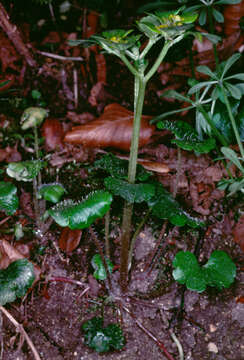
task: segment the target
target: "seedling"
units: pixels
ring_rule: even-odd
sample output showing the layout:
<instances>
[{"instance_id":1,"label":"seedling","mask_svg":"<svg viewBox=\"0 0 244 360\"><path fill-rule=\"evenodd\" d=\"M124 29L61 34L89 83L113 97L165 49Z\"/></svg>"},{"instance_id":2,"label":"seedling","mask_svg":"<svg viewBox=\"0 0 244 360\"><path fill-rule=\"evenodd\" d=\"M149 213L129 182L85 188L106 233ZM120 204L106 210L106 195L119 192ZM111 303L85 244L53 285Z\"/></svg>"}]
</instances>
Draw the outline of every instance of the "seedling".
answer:
<instances>
[{"instance_id":1,"label":"seedling","mask_svg":"<svg viewBox=\"0 0 244 360\"><path fill-rule=\"evenodd\" d=\"M181 251L176 255L173 261L173 265L175 269L173 272L173 278L181 284L185 284L188 289L199 292L203 292L207 286L217 287L220 291L223 288L228 288L233 282L235 278L236 274L236 267L230 258L224 251L220 251L216 250L211 255L208 261L204 266L200 267L194 254L188 251L185 252Z\"/></svg>"},{"instance_id":2,"label":"seedling","mask_svg":"<svg viewBox=\"0 0 244 360\"><path fill-rule=\"evenodd\" d=\"M125 339L122 331L118 324L110 324L106 327L103 326L103 319L100 317L95 317L90 320L86 321L82 326L82 330L84 331L85 335L85 343L94 350L99 353L106 352L112 349L120 350L124 347L125 343Z\"/></svg>"}]
</instances>

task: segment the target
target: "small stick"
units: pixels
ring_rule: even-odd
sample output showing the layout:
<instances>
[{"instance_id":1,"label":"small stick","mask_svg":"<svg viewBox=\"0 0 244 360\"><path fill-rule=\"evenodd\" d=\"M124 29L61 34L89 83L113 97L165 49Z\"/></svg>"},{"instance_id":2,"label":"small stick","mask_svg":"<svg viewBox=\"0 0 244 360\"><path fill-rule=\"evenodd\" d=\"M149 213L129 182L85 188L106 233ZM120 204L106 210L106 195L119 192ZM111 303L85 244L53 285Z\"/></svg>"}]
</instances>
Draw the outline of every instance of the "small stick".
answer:
<instances>
[{"instance_id":1,"label":"small stick","mask_svg":"<svg viewBox=\"0 0 244 360\"><path fill-rule=\"evenodd\" d=\"M4 350L3 343L3 320L2 313L0 313L0 348L1 346L0 355L0 360L3 360L3 354Z\"/></svg>"},{"instance_id":2,"label":"small stick","mask_svg":"<svg viewBox=\"0 0 244 360\"><path fill-rule=\"evenodd\" d=\"M81 57L68 57L55 54L47 52L41 51L36 51L36 53L40 54L47 57L52 58L63 61L79 61L81 62L85 60Z\"/></svg>"},{"instance_id":3,"label":"small stick","mask_svg":"<svg viewBox=\"0 0 244 360\"><path fill-rule=\"evenodd\" d=\"M110 211L109 209L105 215L105 254L108 259L110 259L110 250L109 233L110 217Z\"/></svg>"},{"instance_id":4,"label":"small stick","mask_svg":"<svg viewBox=\"0 0 244 360\"><path fill-rule=\"evenodd\" d=\"M179 360L184 360L184 354L182 346L180 342L173 331L171 330L170 329L170 334L178 349L179 355Z\"/></svg>"},{"instance_id":5,"label":"small stick","mask_svg":"<svg viewBox=\"0 0 244 360\"><path fill-rule=\"evenodd\" d=\"M32 341L26 332L22 324L18 323L14 317L2 306L0 306L0 309L4 314L12 323L20 333L25 339L28 344L30 348L33 353L34 357L35 360L41 360L41 359Z\"/></svg>"},{"instance_id":6,"label":"small stick","mask_svg":"<svg viewBox=\"0 0 244 360\"><path fill-rule=\"evenodd\" d=\"M0 221L0 226L4 224L6 222L12 217L9 216L4 219Z\"/></svg>"},{"instance_id":7,"label":"small stick","mask_svg":"<svg viewBox=\"0 0 244 360\"><path fill-rule=\"evenodd\" d=\"M73 83L74 99L74 104L76 110L78 106L78 75L77 70L75 67L73 70Z\"/></svg>"},{"instance_id":8,"label":"small stick","mask_svg":"<svg viewBox=\"0 0 244 360\"><path fill-rule=\"evenodd\" d=\"M168 351L162 342L157 339L153 333L152 333L146 328L144 326L136 317L126 306L122 305L123 309L134 319L138 327L150 337L159 347L164 353L167 359L170 360L175 360L174 358Z\"/></svg>"},{"instance_id":9,"label":"small stick","mask_svg":"<svg viewBox=\"0 0 244 360\"><path fill-rule=\"evenodd\" d=\"M80 281L77 280L64 277L50 277L52 278L47 278L46 281L53 282L62 282L74 284L79 286L83 287L86 285Z\"/></svg>"}]
</instances>

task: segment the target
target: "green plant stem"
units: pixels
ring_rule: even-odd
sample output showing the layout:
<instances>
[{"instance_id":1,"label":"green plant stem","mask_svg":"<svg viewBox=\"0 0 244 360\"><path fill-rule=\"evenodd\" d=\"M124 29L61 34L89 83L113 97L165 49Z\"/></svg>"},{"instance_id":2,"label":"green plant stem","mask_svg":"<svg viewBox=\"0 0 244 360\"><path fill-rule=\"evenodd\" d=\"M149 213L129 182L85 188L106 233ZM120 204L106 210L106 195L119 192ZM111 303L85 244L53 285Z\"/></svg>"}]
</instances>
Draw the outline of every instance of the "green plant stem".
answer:
<instances>
[{"instance_id":1,"label":"green plant stem","mask_svg":"<svg viewBox=\"0 0 244 360\"><path fill-rule=\"evenodd\" d=\"M110 211L108 211L105 215L105 254L108 259L110 259L110 251L109 234L110 217Z\"/></svg>"},{"instance_id":2,"label":"green plant stem","mask_svg":"<svg viewBox=\"0 0 244 360\"><path fill-rule=\"evenodd\" d=\"M146 222L150 214L151 210L151 208L149 208L146 213L142 220L139 224L131 240L130 248L129 253L128 260L129 270L131 267L132 259L134 247L137 237L138 236L141 229Z\"/></svg>"},{"instance_id":3,"label":"green plant stem","mask_svg":"<svg viewBox=\"0 0 244 360\"><path fill-rule=\"evenodd\" d=\"M128 282L128 264L129 250L130 244L131 224L132 222L133 204L126 202L125 203L123 211L122 230L121 240L120 261L120 286L123 293L127 292Z\"/></svg>"},{"instance_id":4,"label":"green plant stem","mask_svg":"<svg viewBox=\"0 0 244 360\"><path fill-rule=\"evenodd\" d=\"M173 41L165 41L165 43L158 57L153 65L146 75L145 78L146 83L154 74L155 73L162 62L168 51L170 47L175 43L178 38ZM183 37L180 37L180 41L182 38Z\"/></svg>"},{"instance_id":5,"label":"green plant stem","mask_svg":"<svg viewBox=\"0 0 244 360\"><path fill-rule=\"evenodd\" d=\"M214 34L215 33L214 29L213 16L213 10L211 6L207 6L208 17L210 29L210 33ZM214 59L215 57L216 68L218 71L219 65L219 60L217 50L216 44L213 43L212 46L213 44Z\"/></svg>"},{"instance_id":6,"label":"green plant stem","mask_svg":"<svg viewBox=\"0 0 244 360\"><path fill-rule=\"evenodd\" d=\"M236 122L232 113L231 107L227 96L225 90L223 86L221 86L221 89L223 93L225 103L228 113L232 126L236 139L242 157L244 160L244 150L243 145L241 141L239 132L237 127Z\"/></svg>"},{"instance_id":7,"label":"green plant stem","mask_svg":"<svg viewBox=\"0 0 244 360\"><path fill-rule=\"evenodd\" d=\"M128 171L128 181L129 183L133 183L135 182L137 162L138 151L140 132L141 118L144 101L146 83L142 76L139 76L141 77L135 79L135 94L137 94L138 95L137 100L135 103L135 108L133 125L133 129L131 142L129 162Z\"/></svg>"},{"instance_id":8,"label":"green plant stem","mask_svg":"<svg viewBox=\"0 0 244 360\"><path fill-rule=\"evenodd\" d=\"M125 64L131 72L135 77L138 76L139 76L139 72L136 69L130 62L126 57L125 55L121 54L120 57L121 59Z\"/></svg>"},{"instance_id":9,"label":"green plant stem","mask_svg":"<svg viewBox=\"0 0 244 360\"><path fill-rule=\"evenodd\" d=\"M197 104L199 105L196 105L197 109L202 113L205 119L211 128L211 129L216 137L217 137L223 146L228 146L228 143L224 136L225 135L222 135L216 127L213 121L205 110L204 108L201 104Z\"/></svg>"},{"instance_id":10,"label":"green plant stem","mask_svg":"<svg viewBox=\"0 0 244 360\"><path fill-rule=\"evenodd\" d=\"M157 40L153 41L155 40L150 39L149 40L146 46L143 50L139 57L140 59L144 59L146 55L149 51L153 45L154 45Z\"/></svg>"}]
</instances>

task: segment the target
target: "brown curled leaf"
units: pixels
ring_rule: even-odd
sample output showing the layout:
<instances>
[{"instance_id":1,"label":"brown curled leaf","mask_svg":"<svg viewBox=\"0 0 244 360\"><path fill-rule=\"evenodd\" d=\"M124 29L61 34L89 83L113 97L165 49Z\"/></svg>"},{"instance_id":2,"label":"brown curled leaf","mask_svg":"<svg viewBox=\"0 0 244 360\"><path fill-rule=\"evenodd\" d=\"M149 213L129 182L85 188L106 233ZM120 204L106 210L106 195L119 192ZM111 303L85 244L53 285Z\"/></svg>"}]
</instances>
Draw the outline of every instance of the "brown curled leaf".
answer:
<instances>
[{"instance_id":1,"label":"brown curled leaf","mask_svg":"<svg viewBox=\"0 0 244 360\"><path fill-rule=\"evenodd\" d=\"M240 246L243 251L244 251L244 215L242 215L239 219L239 220L235 226L233 230L234 241Z\"/></svg>"},{"instance_id":2,"label":"brown curled leaf","mask_svg":"<svg viewBox=\"0 0 244 360\"><path fill-rule=\"evenodd\" d=\"M244 15L244 1L242 0L240 3L236 4L230 4L225 6L224 13L224 29L225 35L229 36L230 35L236 32L240 31L240 21L241 19Z\"/></svg>"},{"instance_id":3,"label":"brown curled leaf","mask_svg":"<svg viewBox=\"0 0 244 360\"><path fill-rule=\"evenodd\" d=\"M82 234L82 230L76 229L78 230L71 230L70 228L66 227L62 230L59 240L59 246L61 250L67 253L71 252L75 249L76 249L80 242L80 241Z\"/></svg>"},{"instance_id":4,"label":"brown curled leaf","mask_svg":"<svg viewBox=\"0 0 244 360\"><path fill-rule=\"evenodd\" d=\"M58 148L62 147L62 142L64 134L62 125L58 119L51 118L47 118L43 123L41 131L45 141L45 150L48 151L52 151L57 149Z\"/></svg>"},{"instance_id":5,"label":"brown curled leaf","mask_svg":"<svg viewBox=\"0 0 244 360\"><path fill-rule=\"evenodd\" d=\"M99 118L85 125L75 127L65 135L64 140L66 142L77 144L81 144L87 147L98 147L102 148L111 147L122 150L129 151L131 142L133 122L133 113L115 102L105 107L104 112ZM142 115L139 145L141 147L147 144L153 134L155 127L149 124L150 116Z\"/></svg>"}]
</instances>

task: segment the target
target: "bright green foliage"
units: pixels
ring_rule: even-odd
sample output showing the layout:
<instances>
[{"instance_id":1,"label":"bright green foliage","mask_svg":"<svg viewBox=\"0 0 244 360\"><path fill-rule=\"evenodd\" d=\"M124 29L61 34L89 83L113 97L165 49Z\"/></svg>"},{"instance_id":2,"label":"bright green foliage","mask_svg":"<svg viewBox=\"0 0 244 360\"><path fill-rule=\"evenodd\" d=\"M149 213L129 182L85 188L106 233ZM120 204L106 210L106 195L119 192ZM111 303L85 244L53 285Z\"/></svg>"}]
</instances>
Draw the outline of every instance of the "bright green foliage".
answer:
<instances>
[{"instance_id":1,"label":"bright green foliage","mask_svg":"<svg viewBox=\"0 0 244 360\"><path fill-rule=\"evenodd\" d=\"M21 181L30 182L36 177L42 168L46 166L46 162L39 160L28 160L30 161L15 162L9 163L6 171L9 176L16 179L17 181Z\"/></svg>"},{"instance_id":2,"label":"bright green foliage","mask_svg":"<svg viewBox=\"0 0 244 360\"><path fill-rule=\"evenodd\" d=\"M184 211L178 203L172 196L170 193L165 190L161 184L157 185L155 195L148 203L149 207L152 207L152 214L156 216L161 219L168 219L173 225L180 226L188 225L191 227L195 228L200 226L204 226L204 223L198 219L192 217Z\"/></svg>"},{"instance_id":3,"label":"bright green foliage","mask_svg":"<svg viewBox=\"0 0 244 360\"><path fill-rule=\"evenodd\" d=\"M106 270L103 264L103 262L100 255L99 254L95 254L92 259L91 264L95 271L93 274L94 278L98 279L99 280L104 280L108 277L107 276ZM112 273L113 267L114 267L112 263L109 259L106 258L106 262L108 267L109 272Z\"/></svg>"},{"instance_id":4,"label":"bright green foliage","mask_svg":"<svg viewBox=\"0 0 244 360\"><path fill-rule=\"evenodd\" d=\"M17 194L17 189L12 183L8 182L0 182L0 210L5 212L8 216L14 214L18 207L19 203L18 196L17 198L16 192Z\"/></svg>"},{"instance_id":5,"label":"bright green foliage","mask_svg":"<svg viewBox=\"0 0 244 360\"><path fill-rule=\"evenodd\" d=\"M97 191L92 193L83 201L78 203L71 200L65 200L48 210L47 212L60 226L65 227L67 226L71 229L81 229L89 227L96 219L104 216L109 209L112 201L112 196L110 193L103 191Z\"/></svg>"},{"instance_id":6,"label":"bright green foliage","mask_svg":"<svg viewBox=\"0 0 244 360\"><path fill-rule=\"evenodd\" d=\"M38 107L28 107L23 113L21 117L21 122L20 120L21 128L24 130L35 127L40 125L48 114L48 111L45 109Z\"/></svg>"},{"instance_id":7,"label":"bright green foliage","mask_svg":"<svg viewBox=\"0 0 244 360\"><path fill-rule=\"evenodd\" d=\"M170 142L174 143L181 148L185 150L193 150L198 153L207 153L216 147L216 142L214 138L209 138L205 140L200 140L197 133L190 124L182 121L162 121L156 124L159 129L166 129L172 131L177 138Z\"/></svg>"},{"instance_id":8,"label":"bright green foliage","mask_svg":"<svg viewBox=\"0 0 244 360\"><path fill-rule=\"evenodd\" d=\"M185 284L188 289L199 292L203 292L208 285L216 287L221 290L223 287L228 288L233 282L236 275L236 267L230 258L224 251L220 251L216 250L211 255L207 263L202 267L200 267L194 254L188 251L181 251L177 253L173 261L173 265L175 269L173 272L173 278L181 284Z\"/></svg>"},{"instance_id":9,"label":"bright green foliage","mask_svg":"<svg viewBox=\"0 0 244 360\"><path fill-rule=\"evenodd\" d=\"M177 10L168 12L157 12L154 14L150 14L147 16L142 18L137 24L140 30L147 36L151 39L157 38L159 36L163 36L165 39L170 40L174 39L177 35L183 34L191 27L193 22L197 19L198 15L195 13L182 13L182 8Z\"/></svg>"},{"instance_id":10,"label":"bright green foliage","mask_svg":"<svg viewBox=\"0 0 244 360\"><path fill-rule=\"evenodd\" d=\"M112 176L116 178L123 179L127 179L128 173L128 161L126 160L120 159L114 155L112 154L107 154L94 162L94 168L103 170L107 172ZM138 163L137 168L136 179L140 181L146 181L151 175L151 173L147 171L139 164Z\"/></svg>"},{"instance_id":11,"label":"bright green foliage","mask_svg":"<svg viewBox=\"0 0 244 360\"><path fill-rule=\"evenodd\" d=\"M40 189L39 188L38 197L39 199L43 198L47 201L49 201L53 203L57 203L61 198L65 192L66 191L62 185L57 183L52 183L54 184L46 184L42 185Z\"/></svg>"},{"instance_id":12,"label":"bright green foliage","mask_svg":"<svg viewBox=\"0 0 244 360\"><path fill-rule=\"evenodd\" d=\"M94 350L99 353L106 352L112 349L119 350L123 348L125 344L125 339L122 330L118 324L110 324L106 327L103 327L103 319L99 317L95 317L86 322L82 325L82 329L85 334L85 343Z\"/></svg>"},{"instance_id":13,"label":"bright green foliage","mask_svg":"<svg viewBox=\"0 0 244 360\"><path fill-rule=\"evenodd\" d=\"M15 301L16 297L23 297L31 286L35 278L33 265L28 260L24 259L20 259L13 262L9 265L7 269L0 270L0 305L4 305L11 302Z\"/></svg>"},{"instance_id":14,"label":"bright green foliage","mask_svg":"<svg viewBox=\"0 0 244 360\"><path fill-rule=\"evenodd\" d=\"M108 177L104 179L105 187L114 195L118 195L120 196L127 201L131 203L137 202L138 203L145 201L149 201L154 195L155 191L155 189L154 185L150 184L131 184L125 181L111 177Z\"/></svg>"},{"instance_id":15,"label":"bright green foliage","mask_svg":"<svg viewBox=\"0 0 244 360\"><path fill-rule=\"evenodd\" d=\"M112 54L119 56L123 52L134 47L139 41L141 35L136 35L134 36L129 34L134 30L115 29L115 30L104 31L101 35L93 35L87 40L79 40L69 41L69 45L77 45L82 44L84 47L89 46L96 44L100 45L107 53Z\"/></svg>"}]
</instances>

